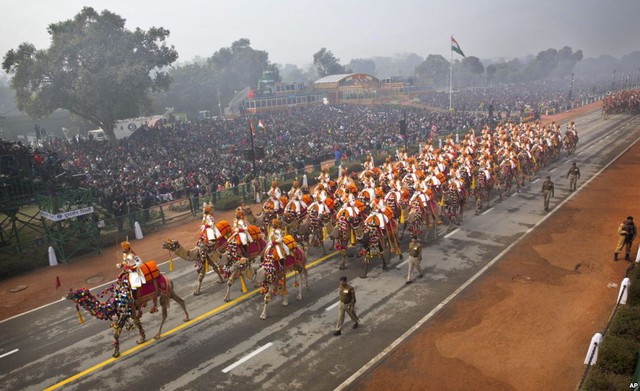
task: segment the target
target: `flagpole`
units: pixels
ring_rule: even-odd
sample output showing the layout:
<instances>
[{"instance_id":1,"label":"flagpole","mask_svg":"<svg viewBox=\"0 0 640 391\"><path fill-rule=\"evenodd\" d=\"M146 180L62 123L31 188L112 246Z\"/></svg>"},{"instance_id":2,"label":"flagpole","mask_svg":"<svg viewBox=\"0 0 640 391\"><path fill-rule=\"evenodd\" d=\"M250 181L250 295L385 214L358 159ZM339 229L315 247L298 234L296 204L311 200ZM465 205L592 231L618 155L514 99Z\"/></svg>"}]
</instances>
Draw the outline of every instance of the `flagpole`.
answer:
<instances>
[{"instance_id":1,"label":"flagpole","mask_svg":"<svg viewBox=\"0 0 640 391\"><path fill-rule=\"evenodd\" d=\"M250 119L249 126L249 130L251 146L252 154L253 171L254 177L256 174L256 164L255 153L254 142L253 131L253 127Z\"/></svg>"},{"instance_id":2,"label":"flagpole","mask_svg":"<svg viewBox=\"0 0 640 391\"><path fill-rule=\"evenodd\" d=\"M453 65L453 47L451 42L450 44L450 73L449 94L449 110L451 113L452 109L452 85Z\"/></svg>"}]
</instances>

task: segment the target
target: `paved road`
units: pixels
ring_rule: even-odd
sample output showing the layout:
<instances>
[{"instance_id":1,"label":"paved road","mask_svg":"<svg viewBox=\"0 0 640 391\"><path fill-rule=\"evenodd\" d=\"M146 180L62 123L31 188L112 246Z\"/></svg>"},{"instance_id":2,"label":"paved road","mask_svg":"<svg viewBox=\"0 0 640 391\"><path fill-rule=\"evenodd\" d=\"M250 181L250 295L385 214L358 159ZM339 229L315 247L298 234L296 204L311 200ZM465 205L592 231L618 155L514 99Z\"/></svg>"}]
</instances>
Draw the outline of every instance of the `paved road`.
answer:
<instances>
[{"instance_id":1,"label":"paved road","mask_svg":"<svg viewBox=\"0 0 640 391\"><path fill-rule=\"evenodd\" d=\"M179 307L173 303L162 339L136 346L137 332L125 332L121 341L122 358L110 359L112 338L107 322L93 319L84 311L85 324L80 324L71 302L57 303L1 323L0 330L4 338L0 342L0 389L45 389L49 387L79 390L110 389L223 389L227 390L288 389L323 390L348 387L357 377L353 375L418 322L427 320L453 294L492 262L511 245L545 218L539 181L528 184L520 194L513 194L501 201L494 199L490 208L478 217L469 211L461 227L440 227L440 241L427 243L424 250L425 278L410 285L405 285L406 266L395 257L390 271L384 273L376 262L367 279L361 279L362 264L352 259L346 272L338 270L338 258L321 258L311 251L310 287L301 303L295 300L294 288L290 288L290 306L282 307L278 299L269 306L269 319L262 321L258 319L262 306L261 298L253 291L227 306L222 299L225 286L216 284L211 276L205 279L202 296L192 296L195 275L190 264L177 262L175 271L169 273L167 263L161 267L173 280L180 296L186 298L192 321L184 325ZM556 196L551 205L556 206L569 195L567 180L563 179L572 161L577 161L582 173L581 184L585 182L639 137L631 125L634 120L620 115L604 122L596 112L576 121L580 136L578 154L570 161L564 153L561 159L539 174L543 177L550 174L556 183ZM348 321L340 338L330 335L336 319L336 292L339 276L348 275L357 291L358 299L357 309L363 323L359 329L352 330ZM155 334L160 317L144 315L145 327L148 336ZM232 293L235 299L242 295L237 285Z\"/></svg>"}]
</instances>

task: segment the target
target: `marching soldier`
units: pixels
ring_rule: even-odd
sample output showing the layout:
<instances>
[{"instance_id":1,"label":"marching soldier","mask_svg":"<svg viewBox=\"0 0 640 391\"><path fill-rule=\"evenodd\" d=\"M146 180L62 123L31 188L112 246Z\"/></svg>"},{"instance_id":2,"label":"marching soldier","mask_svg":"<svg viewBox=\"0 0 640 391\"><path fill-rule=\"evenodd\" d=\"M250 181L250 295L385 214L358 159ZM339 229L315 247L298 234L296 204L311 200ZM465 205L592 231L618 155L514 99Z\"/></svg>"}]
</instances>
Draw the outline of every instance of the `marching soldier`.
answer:
<instances>
[{"instance_id":1,"label":"marching soldier","mask_svg":"<svg viewBox=\"0 0 640 391\"><path fill-rule=\"evenodd\" d=\"M549 203L550 199L554 196L554 185L550 178L550 176L547 176L545 181L544 181L542 186L542 190L544 194L544 209L545 211L549 211Z\"/></svg>"},{"instance_id":2,"label":"marching soldier","mask_svg":"<svg viewBox=\"0 0 640 391\"><path fill-rule=\"evenodd\" d=\"M421 243L417 239L417 235L412 235L408 250L409 254L408 263L408 272L406 284L409 284L413 282L413 272L415 268L418 272L418 278L423 278L423 272L420 265L422 258L422 247Z\"/></svg>"},{"instance_id":3,"label":"marching soldier","mask_svg":"<svg viewBox=\"0 0 640 391\"><path fill-rule=\"evenodd\" d=\"M618 229L618 239L615 250L614 255L614 261L618 261L618 255L624 246L625 248L625 260L630 261L630 253L633 242L637 235L637 229L633 221L633 216L628 216L626 220L621 223Z\"/></svg>"},{"instance_id":4,"label":"marching soldier","mask_svg":"<svg viewBox=\"0 0 640 391\"><path fill-rule=\"evenodd\" d=\"M359 320L355 312L356 297L354 288L347 284L347 277L345 276L340 277L339 294L338 319L335 331L334 331L333 335L337 336L341 335L341 330L344 320L345 311L354 322L352 328L355 329L359 326Z\"/></svg>"},{"instance_id":5,"label":"marching soldier","mask_svg":"<svg viewBox=\"0 0 640 391\"><path fill-rule=\"evenodd\" d=\"M572 192L576 190L577 182L577 181L580 177L580 171L575 162L573 162L572 165L569 170L566 177L570 179L570 191Z\"/></svg>"}]
</instances>

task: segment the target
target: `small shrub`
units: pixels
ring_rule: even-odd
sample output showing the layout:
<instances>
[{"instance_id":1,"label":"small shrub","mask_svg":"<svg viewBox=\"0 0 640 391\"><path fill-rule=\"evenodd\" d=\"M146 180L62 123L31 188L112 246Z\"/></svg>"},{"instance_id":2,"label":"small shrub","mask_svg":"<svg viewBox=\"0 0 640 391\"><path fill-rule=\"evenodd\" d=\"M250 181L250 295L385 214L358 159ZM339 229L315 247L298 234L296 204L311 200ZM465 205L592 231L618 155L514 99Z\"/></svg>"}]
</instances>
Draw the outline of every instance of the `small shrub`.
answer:
<instances>
[{"instance_id":1,"label":"small shrub","mask_svg":"<svg viewBox=\"0 0 640 391\"><path fill-rule=\"evenodd\" d=\"M640 343L636 341L609 334L604 337L603 342L599 350L598 359L598 366L604 370L618 374L625 375L630 377L633 373L636 360L636 354L640 347Z\"/></svg>"},{"instance_id":2,"label":"small shrub","mask_svg":"<svg viewBox=\"0 0 640 391\"><path fill-rule=\"evenodd\" d=\"M609 330L610 335L615 335L630 340L634 340L640 343L640 308L627 304L626 306L620 306Z\"/></svg>"},{"instance_id":3,"label":"small shrub","mask_svg":"<svg viewBox=\"0 0 640 391\"><path fill-rule=\"evenodd\" d=\"M631 283L629 287L628 298L627 304L629 305L636 306L640 305L640 267L635 269L634 273L631 274L630 279Z\"/></svg>"},{"instance_id":4,"label":"small shrub","mask_svg":"<svg viewBox=\"0 0 640 391\"><path fill-rule=\"evenodd\" d=\"M226 197L217 201L215 204L215 209L221 211L231 210L241 205L243 199L239 196L229 196L231 197Z\"/></svg>"},{"instance_id":5,"label":"small shrub","mask_svg":"<svg viewBox=\"0 0 640 391\"><path fill-rule=\"evenodd\" d=\"M605 371L597 366L593 366L590 370L581 390L582 391L615 391L628 389L630 377L612 373Z\"/></svg>"}]
</instances>

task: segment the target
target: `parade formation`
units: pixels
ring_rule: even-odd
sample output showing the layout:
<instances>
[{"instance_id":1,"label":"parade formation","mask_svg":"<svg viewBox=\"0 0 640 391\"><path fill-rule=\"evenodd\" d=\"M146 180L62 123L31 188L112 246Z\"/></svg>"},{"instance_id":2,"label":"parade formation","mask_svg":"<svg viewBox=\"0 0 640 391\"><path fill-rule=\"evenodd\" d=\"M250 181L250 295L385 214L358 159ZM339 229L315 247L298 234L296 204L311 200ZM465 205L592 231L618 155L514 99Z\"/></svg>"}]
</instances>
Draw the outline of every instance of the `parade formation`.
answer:
<instances>
[{"instance_id":1,"label":"parade formation","mask_svg":"<svg viewBox=\"0 0 640 391\"><path fill-rule=\"evenodd\" d=\"M320 247L326 255L325 241L339 253L339 269L345 269L349 258L360 259L364 265L361 277L366 278L373 260L380 258L382 270L387 270L391 255L403 258L402 240L407 230L412 238L407 255L421 278L423 274L419 266L422 248L417 242L437 241L439 228L462 224L466 204L473 202L475 215L489 207L493 189L500 199L532 180L540 170L558 158L564 149L569 157L575 150L579 137L574 122L567 124L563 135L561 124L519 123L508 122L491 130L487 125L479 132L471 130L461 136L449 135L438 148L431 138L419 144L416 154L410 155L404 147L377 166L371 156L367 157L359 172L342 169L337 178L331 178L328 170L322 170L314 187L304 186L296 179L286 194L281 190L277 181L273 181L265 196L261 212L254 216L251 208L244 204L237 206L234 222L215 221L212 205L204 203L197 244L188 250L176 240L166 240L161 246L183 259L194 263L198 276L194 295L200 295L202 282L210 268L214 271L220 283L227 282L224 300L231 301L231 287L239 279L242 292L246 292L251 281L263 296L263 308L259 319L267 319L267 304L280 295L284 306L288 305L287 275L293 272L298 301L303 299L303 287L309 288L306 265L308 249ZM173 293L171 280L159 272L154 261L144 263L125 240L122 244L123 260L117 266L123 269L115 284L107 290L113 294L108 302L100 303L86 290L70 291L68 298L80 306L98 318L113 320L115 356L119 355L118 338L123 329L137 327L141 336L140 343L145 339L140 317L147 302L152 301L150 313L154 312L159 298L164 322L168 298L172 298L183 306L186 321L189 317L183 300ZM549 208L548 199L553 194L544 183L546 212ZM413 281L410 272L406 282Z\"/></svg>"}]
</instances>

